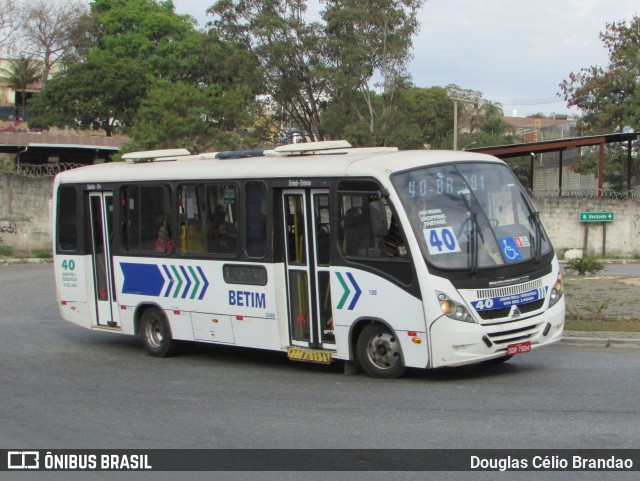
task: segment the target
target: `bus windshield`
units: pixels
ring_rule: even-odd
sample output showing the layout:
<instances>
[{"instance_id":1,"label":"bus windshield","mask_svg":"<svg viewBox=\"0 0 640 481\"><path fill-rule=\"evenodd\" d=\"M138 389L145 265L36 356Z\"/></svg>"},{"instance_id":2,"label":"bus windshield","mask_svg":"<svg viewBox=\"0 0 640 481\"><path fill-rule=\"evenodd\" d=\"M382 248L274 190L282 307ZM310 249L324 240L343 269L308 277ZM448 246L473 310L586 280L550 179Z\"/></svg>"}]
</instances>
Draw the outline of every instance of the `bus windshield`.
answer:
<instances>
[{"instance_id":1,"label":"bus windshield","mask_svg":"<svg viewBox=\"0 0 640 481\"><path fill-rule=\"evenodd\" d=\"M445 164L420 168L395 174L392 179L419 243L423 255L429 263L438 268L476 271L480 269L537 260L552 249L538 215L519 182L505 164L472 162L468 163Z\"/></svg>"}]
</instances>

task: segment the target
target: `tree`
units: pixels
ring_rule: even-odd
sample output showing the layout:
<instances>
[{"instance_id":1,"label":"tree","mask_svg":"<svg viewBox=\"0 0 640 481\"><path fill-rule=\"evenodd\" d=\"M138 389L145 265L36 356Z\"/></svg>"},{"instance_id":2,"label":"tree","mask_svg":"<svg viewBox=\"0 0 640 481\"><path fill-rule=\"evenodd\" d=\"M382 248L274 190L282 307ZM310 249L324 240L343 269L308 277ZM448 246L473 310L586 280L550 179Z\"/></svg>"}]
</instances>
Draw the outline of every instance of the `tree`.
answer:
<instances>
[{"instance_id":1,"label":"tree","mask_svg":"<svg viewBox=\"0 0 640 481\"><path fill-rule=\"evenodd\" d=\"M19 117L24 118L26 109L26 92L28 88L37 82L42 78L42 67L40 62L27 57L22 57L10 61L8 68L2 69L7 73L9 85L16 91L21 93L21 113Z\"/></svg>"},{"instance_id":2,"label":"tree","mask_svg":"<svg viewBox=\"0 0 640 481\"><path fill-rule=\"evenodd\" d=\"M607 24L604 32L600 32L600 37L609 53L609 65L605 68L594 66L584 68L577 73L573 73L559 85L569 106L579 107L583 114L580 123L582 128L589 133L598 133L620 131L627 126L635 127L640 124L640 17L634 16L630 22L622 21Z\"/></svg>"},{"instance_id":3,"label":"tree","mask_svg":"<svg viewBox=\"0 0 640 481\"><path fill-rule=\"evenodd\" d=\"M31 109L30 125L41 128L57 127L62 128L68 127L84 129L95 128L101 129L110 137L118 129L125 131L131 126L136 112L142 100L146 95L149 83L145 69L140 65L127 59L117 58L106 54L100 55L94 54L87 61L69 66L63 75L51 79L40 93L29 102Z\"/></svg>"},{"instance_id":4,"label":"tree","mask_svg":"<svg viewBox=\"0 0 640 481\"><path fill-rule=\"evenodd\" d=\"M17 9L13 0L0 0L0 50L6 53L7 49L11 44L14 37L14 34L17 28Z\"/></svg>"},{"instance_id":5,"label":"tree","mask_svg":"<svg viewBox=\"0 0 640 481\"><path fill-rule=\"evenodd\" d=\"M195 30L195 20L190 16L176 14L172 0L95 0L91 5L91 14L95 19L94 29L91 33L93 39L92 50L101 50L119 58L127 58L142 65L153 78L175 81L190 79L191 68L198 63L197 56L189 50L197 47L201 34Z\"/></svg>"},{"instance_id":6,"label":"tree","mask_svg":"<svg viewBox=\"0 0 640 481\"><path fill-rule=\"evenodd\" d=\"M109 136L117 132L132 134L133 140L129 147L151 148L180 145L195 150L230 146L233 141L250 142L250 137L238 134L240 127L251 123L256 94L260 84L254 71L257 65L253 56L239 45L222 41L214 34L195 30L195 20L189 16L175 14L172 1L140 0L95 0L91 5L90 14L79 19L71 35L77 63L71 63L49 82L32 104L32 125L40 127L100 128Z\"/></svg>"},{"instance_id":7,"label":"tree","mask_svg":"<svg viewBox=\"0 0 640 481\"><path fill-rule=\"evenodd\" d=\"M138 111L134 124L130 132L132 143L126 147L130 150L143 150L180 147L186 148L192 152L199 152L217 150L229 150L244 145L252 146L253 138L240 128L251 123L242 94L236 97L229 91L214 84L202 88L187 82L165 83L152 89Z\"/></svg>"},{"instance_id":8,"label":"tree","mask_svg":"<svg viewBox=\"0 0 640 481\"><path fill-rule=\"evenodd\" d=\"M356 109L366 110L368 108L363 98L355 96L352 100L353 104L349 105L337 98L332 100L328 105L322 116L322 122L323 130L329 139L344 139L349 141L353 146L358 147L381 145L381 139L377 137L377 132L371 132L367 124L360 119L355 112ZM374 110L377 112L381 110L381 100L380 95L373 94L369 100Z\"/></svg>"},{"instance_id":9,"label":"tree","mask_svg":"<svg viewBox=\"0 0 640 481\"><path fill-rule=\"evenodd\" d=\"M640 18L636 15L628 22L624 21L607 24L604 32L600 32L600 37L609 53L609 65L605 68L594 66L584 68L577 73L572 73L560 85L563 96L569 106L575 106L583 112L579 124L580 128L586 133L596 134L625 131L629 128L637 130L640 122ZM622 162L612 164L605 162L605 180L612 185L618 185ZM579 168L581 172L597 172L597 166L587 162ZM636 158L634 174L638 180L638 167ZM613 155L614 160L619 155Z\"/></svg>"},{"instance_id":10,"label":"tree","mask_svg":"<svg viewBox=\"0 0 640 481\"><path fill-rule=\"evenodd\" d=\"M306 2L301 0L218 0L207 12L215 18L211 23L220 39L242 45L255 56L260 66L265 93L269 95L284 115L283 122L291 122L316 140L324 139L321 121L321 112L328 99L328 88L325 65L322 59L325 50L321 27L317 22L305 22Z\"/></svg>"},{"instance_id":11,"label":"tree","mask_svg":"<svg viewBox=\"0 0 640 481\"><path fill-rule=\"evenodd\" d=\"M402 91L397 110L391 120L393 127L388 134L388 145L397 146L402 149L445 148L453 128L453 106L445 89L440 87L424 88L413 87Z\"/></svg>"},{"instance_id":12,"label":"tree","mask_svg":"<svg viewBox=\"0 0 640 481\"><path fill-rule=\"evenodd\" d=\"M74 51L73 38L72 32L78 23L88 12L85 2L77 0L62 2L54 2L50 0L40 0L35 3L28 3L23 9L20 30L20 49L28 56L39 59L43 64L42 79L44 84L49 79L52 69L66 57L72 55Z\"/></svg>"},{"instance_id":13,"label":"tree","mask_svg":"<svg viewBox=\"0 0 640 481\"><path fill-rule=\"evenodd\" d=\"M359 120L363 122L373 135L378 130L382 145L386 144L387 132L390 128L389 121L400 100L398 93L408 86L409 77L406 67L409 60L413 37L418 29L417 13L425 0L325 0L326 7L322 14L326 23L327 51L328 63L331 67L332 96L347 104ZM374 99L381 100L380 109L376 109ZM374 86L373 77L380 77ZM375 97L379 92L382 97Z\"/></svg>"}]
</instances>

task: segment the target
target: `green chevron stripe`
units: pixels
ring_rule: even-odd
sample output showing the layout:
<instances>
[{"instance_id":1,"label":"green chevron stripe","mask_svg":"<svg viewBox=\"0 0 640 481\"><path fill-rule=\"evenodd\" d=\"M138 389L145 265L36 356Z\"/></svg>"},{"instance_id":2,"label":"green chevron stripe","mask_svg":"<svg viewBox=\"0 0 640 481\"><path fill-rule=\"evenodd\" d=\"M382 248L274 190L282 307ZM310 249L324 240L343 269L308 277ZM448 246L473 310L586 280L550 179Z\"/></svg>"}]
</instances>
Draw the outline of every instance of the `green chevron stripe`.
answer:
<instances>
[{"instance_id":1,"label":"green chevron stripe","mask_svg":"<svg viewBox=\"0 0 640 481\"><path fill-rule=\"evenodd\" d=\"M344 293L341 298L337 306L337 309L342 309L348 298L351 292L349 288L345 282L343 277L340 273L336 273L336 275L343 289L344 289Z\"/></svg>"},{"instance_id":2,"label":"green chevron stripe","mask_svg":"<svg viewBox=\"0 0 640 481\"><path fill-rule=\"evenodd\" d=\"M178 297L181 290L181 288L184 282L176 266L172 265L171 268L176 278L177 284L172 297L174 298Z\"/></svg>"},{"instance_id":3,"label":"green chevron stripe","mask_svg":"<svg viewBox=\"0 0 640 481\"><path fill-rule=\"evenodd\" d=\"M189 266L188 265L188 270L191 274L192 278L196 281L191 294L190 299L194 299L200 285L200 281L198 276L197 275L194 271L193 267Z\"/></svg>"}]
</instances>

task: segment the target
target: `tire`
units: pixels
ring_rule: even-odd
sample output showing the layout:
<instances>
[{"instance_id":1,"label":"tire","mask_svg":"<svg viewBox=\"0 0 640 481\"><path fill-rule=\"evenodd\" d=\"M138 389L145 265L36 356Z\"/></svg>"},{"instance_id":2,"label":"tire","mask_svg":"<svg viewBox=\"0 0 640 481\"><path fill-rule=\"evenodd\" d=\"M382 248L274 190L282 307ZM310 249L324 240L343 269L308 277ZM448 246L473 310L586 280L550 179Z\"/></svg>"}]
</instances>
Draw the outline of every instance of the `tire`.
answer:
<instances>
[{"instance_id":1,"label":"tire","mask_svg":"<svg viewBox=\"0 0 640 481\"><path fill-rule=\"evenodd\" d=\"M141 322L141 331L142 343L146 353L151 356L156 357L169 357L175 354L177 344L172 337L169 324L163 312L156 308L147 308L142 315Z\"/></svg>"},{"instance_id":2,"label":"tire","mask_svg":"<svg viewBox=\"0 0 640 481\"><path fill-rule=\"evenodd\" d=\"M399 377L405 372L405 368L401 352L400 344L396 336L384 325L377 323L373 323L366 326L361 332L357 341L357 355L359 363L363 369L370 377L377 378L393 379Z\"/></svg>"}]
</instances>

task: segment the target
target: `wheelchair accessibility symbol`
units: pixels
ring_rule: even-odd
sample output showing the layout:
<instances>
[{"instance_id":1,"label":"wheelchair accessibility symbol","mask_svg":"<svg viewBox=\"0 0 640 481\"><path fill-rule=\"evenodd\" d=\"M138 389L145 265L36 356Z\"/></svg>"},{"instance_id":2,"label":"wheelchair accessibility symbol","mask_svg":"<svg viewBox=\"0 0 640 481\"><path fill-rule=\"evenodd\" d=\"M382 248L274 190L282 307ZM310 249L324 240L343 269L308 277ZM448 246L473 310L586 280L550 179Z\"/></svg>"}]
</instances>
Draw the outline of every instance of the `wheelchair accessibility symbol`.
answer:
<instances>
[{"instance_id":1,"label":"wheelchair accessibility symbol","mask_svg":"<svg viewBox=\"0 0 640 481\"><path fill-rule=\"evenodd\" d=\"M504 259L508 262L515 262L523 258L514 239L514 238L501 238L499 240L502 253Z\"/></svg>"}]
</instances>

